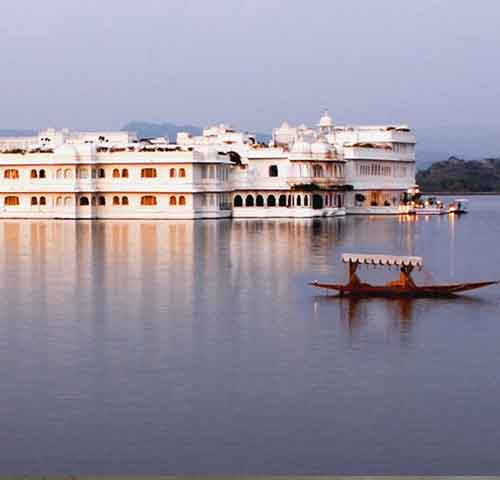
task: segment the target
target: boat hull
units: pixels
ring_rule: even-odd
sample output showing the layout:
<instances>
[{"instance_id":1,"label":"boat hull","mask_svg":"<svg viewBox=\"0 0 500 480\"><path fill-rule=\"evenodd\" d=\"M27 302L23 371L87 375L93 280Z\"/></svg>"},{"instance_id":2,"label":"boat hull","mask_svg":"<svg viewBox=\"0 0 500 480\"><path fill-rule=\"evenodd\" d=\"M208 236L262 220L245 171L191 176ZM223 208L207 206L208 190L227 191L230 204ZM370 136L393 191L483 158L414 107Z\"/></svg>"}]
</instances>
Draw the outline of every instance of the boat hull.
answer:
<instances>
[{"instance_id":1,"label":"boat hull","mask_svg":"<svg viewBox=\"0 0 500 480\"><path fill-rule=\"evenodd\" d=\"M418 215L443 215L448 213L447 209L441 208L419 208L415 210L415 214Z\"/></svg>"},{"instance_id":2,"label":"boat hull","mask_svg":"<svg viewBox=\"0 0 500 480\"><path fill-rule=\"evenodd\" d=\"M497 281L489 281L487 282L482 282L459 284L432 286L417 286L413 287L393 286L376 286L367 284L351 285L345 285L314 282L308 283L313 287L336 291L341 296L382 297L400 297L413 298L436 297L448 297L463 292L485 287L500 283Z\"/></svg>"}]
</instances>

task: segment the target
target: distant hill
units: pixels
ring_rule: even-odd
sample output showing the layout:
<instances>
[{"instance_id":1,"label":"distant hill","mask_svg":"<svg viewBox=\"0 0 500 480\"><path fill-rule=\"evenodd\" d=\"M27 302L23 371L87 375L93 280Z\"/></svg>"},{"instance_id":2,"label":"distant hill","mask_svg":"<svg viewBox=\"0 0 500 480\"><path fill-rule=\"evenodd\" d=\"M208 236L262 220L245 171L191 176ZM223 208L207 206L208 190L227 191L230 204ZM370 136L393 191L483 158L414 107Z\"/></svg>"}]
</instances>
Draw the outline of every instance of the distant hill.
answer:
<instances>
[{"instance_id":1,"label":"distant hill","mask_svg":"<svg viewBox=\"0 0 500 480\"><path fill-rule=\"evenodd\" d=\"M136 132L139 138L145 138L167 136L171 142L176 142L176 137L178 132L187 132L193 135L201 135L203 130L201 127L190 125L177 125L169 122L161 123L155 123L136 121L132 121L124 126L121 130L124 131L129 131ZM272 138L270 134L260 133L256 133L256 139L260 142L268 143Z\"/></svg>"},{"instance_id":2,"label":"distant hill","mask_svg":"<svg viewBox=\"0 0 500 480\"><path fill-rule=\"evenodd\" d=\"M438 193L442 192L459 193L500 192L500 158L487 158L482 160L468 161L451 156L448 160L434 163L429 168L417 172L416 180L421 189L424 193L429 192Z\"/></svg>"},{"instance_id":3,"label":"distant hill","mask_svg":"<svg viewBox=\"0 0 500 480\"><path fill-rule=\"evenodd\" d=\"M187 132L196 135L202 135L202 128L191 125L178 125L171 123L153 123L137 121L132 121L124 126L121 130L124 131L130 131L135 132L141 138L145 138L167 136L171 142L175 142L176 138L178 132Z\"/></svg>"},{"instance_id":4,"label":"distant hill","mask_svg":"<svg viewBox=\"0 0 500 480\"><path fill-rule=\"evenodd\" d=\"M0 129L0 137L18 137L33 136L37 135L37 131L33 130L25 129Z\"/></svg>"}]
</instances>

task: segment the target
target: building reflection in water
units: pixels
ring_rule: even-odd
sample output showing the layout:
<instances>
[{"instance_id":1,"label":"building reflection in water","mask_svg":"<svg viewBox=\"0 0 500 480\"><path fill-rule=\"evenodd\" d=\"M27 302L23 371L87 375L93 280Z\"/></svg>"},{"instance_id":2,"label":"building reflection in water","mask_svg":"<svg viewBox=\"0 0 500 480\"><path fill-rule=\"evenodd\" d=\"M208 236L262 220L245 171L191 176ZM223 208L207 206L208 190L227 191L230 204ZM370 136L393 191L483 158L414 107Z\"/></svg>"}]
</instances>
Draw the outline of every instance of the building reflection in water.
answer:
<instances>
[{"instance_id":1,"label":"building reflection in water","mask_svg":"<svg viewBox=\"0 0 500 480\"><path fill-rule=\"evenodd\" d=\"M195 353L206 339L206 325L212 322L217 330L216 318L234 310L250 317L256 312L257 322L273 321L286 322L277 312L295 296L291 288L299 288L302 296L309 270L326 275L332 272L332 261L341 253L336 249L345 237L345 219L313 220L294 220L180 221L5 221L0 223L1 256L0 261L5 296L4 309L13 318L40 320L36 325L37 333L51 344L49 356L68 355L71 348L83 351L91 344L93 361L100 362L104 376L106 367L120 361L119 343L139 338L142 342L141 360L145 365L155 363L168 348L175 349L180 343L188 350ZM168 332L164 327L164 321L175 327ZM11 323L15 335L19 325ZM173 338L173 331L184 338Z\"/></svg>"}]
</instances>

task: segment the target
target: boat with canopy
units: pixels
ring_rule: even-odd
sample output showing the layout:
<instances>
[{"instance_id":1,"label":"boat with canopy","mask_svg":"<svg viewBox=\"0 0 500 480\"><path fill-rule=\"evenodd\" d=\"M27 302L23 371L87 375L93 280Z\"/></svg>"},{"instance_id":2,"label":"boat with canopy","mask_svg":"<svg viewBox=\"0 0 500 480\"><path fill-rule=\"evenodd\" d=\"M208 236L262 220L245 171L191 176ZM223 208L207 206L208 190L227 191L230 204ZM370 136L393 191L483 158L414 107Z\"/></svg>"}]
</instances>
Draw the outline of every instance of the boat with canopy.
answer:
<instances>
[{"instance_id":1,"label":"boat with canopy","mask_svg":"<svg viewBox=\"0 0 500 480\"><path fill-rule=\"evenodd\" d=\"M416 256L401 256L370 254L353 254L347 253L342 255L342 262L347 264L349 279L347 284L343 285L315 281L308 284L314 287L337 291L340 296L348 295L353 296L407 297L443 297L500 283L496 281L489 281L443 285L432 285L420 286L416 285L411 275L414 269L422 270L423 264L423 258ZM362 265L377 267L396 267L399 271L399 278L384 285L372 285L361 281L357 274L358 267Z\"/></svg>"}]
</instances>

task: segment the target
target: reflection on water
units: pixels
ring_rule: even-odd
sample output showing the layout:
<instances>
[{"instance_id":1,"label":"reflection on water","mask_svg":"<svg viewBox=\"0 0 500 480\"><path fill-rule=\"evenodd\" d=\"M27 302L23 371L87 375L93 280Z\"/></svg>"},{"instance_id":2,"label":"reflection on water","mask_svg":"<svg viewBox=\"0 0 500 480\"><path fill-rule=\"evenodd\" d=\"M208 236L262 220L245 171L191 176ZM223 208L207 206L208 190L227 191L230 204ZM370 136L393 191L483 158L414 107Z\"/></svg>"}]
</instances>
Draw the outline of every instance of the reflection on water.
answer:
<instances>
[{"instance_id":1,"label":"reflection on water","mask_svg":"<svg viewBox=\"0 0 500 480\"><path fill-rule=\"evenodd\" d=\"M305 220L165 221L0 221L0 265L3 299L0 320L0 421L0 470L20 474L44 472L111 473L332 473L413 473L425 466L424 473L477 472L496 473L500 468L497 452L500 434L491 419L499 415L500 386L494 380L499 360L498 290L488 289L474 297L451 301L360 299L332 299L307 286L309 280L343 281L347 273L338 256L346 251L422 255L436 282L500 277L497 241L500 224L499 208L490 200L466 218L358 217ZM367 281L384 281L395 273L362 271Z\"/></svg>"},{"instance_id":2,"label":"reflection on water","mask_svg":"<svg viewBox=\"0 0 500 480\"><path fill-rule=\"evenodd\" d=\"M392 299L382 298L343 297L336 295L327 294L315 296L313 306L314 314L317 315L320 304L334 304L338 312L339 323L344 327L346 332L354 339L359 338L360 334L365 339L371 335L382 335L386 338L399 338L402 345L411 345L411 331L417 316L416 309L432 310L433 305L457 305L477 307L494 307L496 303L484 299L462 295L447 298L425 299L397 298Z\"/></svg>"}]
</instances>

